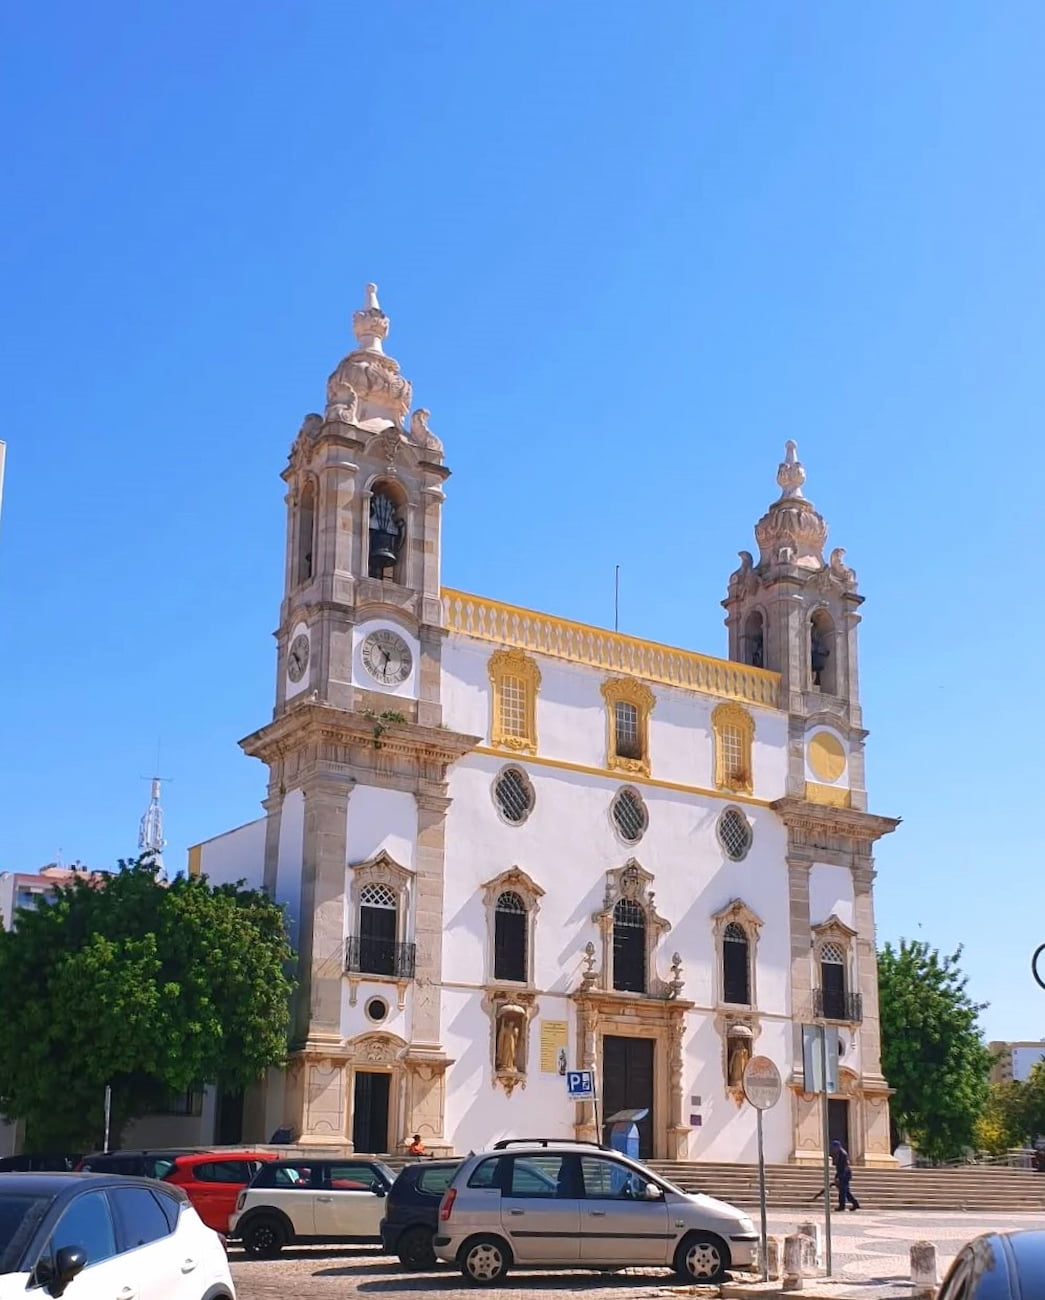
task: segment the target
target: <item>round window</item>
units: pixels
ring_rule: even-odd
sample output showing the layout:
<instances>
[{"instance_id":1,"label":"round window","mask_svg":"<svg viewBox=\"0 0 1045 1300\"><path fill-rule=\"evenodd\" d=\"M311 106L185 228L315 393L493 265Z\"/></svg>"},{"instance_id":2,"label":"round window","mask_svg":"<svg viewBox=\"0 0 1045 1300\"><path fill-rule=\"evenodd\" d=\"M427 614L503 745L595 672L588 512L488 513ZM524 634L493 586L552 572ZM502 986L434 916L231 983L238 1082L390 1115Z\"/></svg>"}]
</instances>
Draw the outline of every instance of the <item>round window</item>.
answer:
<instances>
[{"instance_id":1,"label":"round window","mask_svg":"<svg viewBox=\"0 0 1045 1300\"><path fill-rule=\"evenodd\" d=\"M535 799L533 789L527 776L519 767L507 767L500 773L495 782L493 791L495 800L503 818L511 824L518 825L525 821L533 808Z\"/></svg>"},{"instance_id":2,"label":"round window","mask_svg":"<svg viewBox=\"0 0 1045 1300\"><path fill-rule=\"evenodd\" d=\"M629 843L634 843L641 839L648 824L648 816L646 806L639 793L629 786L618 792L611 807L611 813L615 827L622 839Z\"/></svg>"},{"instance_id":3,"label":"round window","mask_svg":"<svg viewBox=\"0 0 1045 1300\"><path fill-rule=\"evenodd\" d=\"M372 997L366 1002L364 1010L368 1018L375 1023L379 1023L386 1019L388 1012L388 1005L386 1001L379 997Z\"/></svg>"},{"instance_id":4,"label":"round window","mask_svg":"<svg viewBox=\"0 0 1045 1300\"><path fill-rule=\"evenodd\" d=\"M727 808L718 820L717 832L720 843L727 856L734 861L741 861L749 851L752 841L752 832L750 824L742 812L736 808Z\"/></svg>"}]
</instances>

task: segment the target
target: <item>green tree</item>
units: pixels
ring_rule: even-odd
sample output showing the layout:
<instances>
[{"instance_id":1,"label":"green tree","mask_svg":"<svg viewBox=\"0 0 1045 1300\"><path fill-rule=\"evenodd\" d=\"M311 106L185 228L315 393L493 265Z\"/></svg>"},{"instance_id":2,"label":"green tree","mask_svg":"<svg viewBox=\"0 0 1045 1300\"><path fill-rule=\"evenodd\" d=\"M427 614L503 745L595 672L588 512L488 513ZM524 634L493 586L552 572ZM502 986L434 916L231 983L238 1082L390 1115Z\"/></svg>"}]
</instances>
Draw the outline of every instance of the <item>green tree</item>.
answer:
<instances>
[{"instance_id":1,"label":"green tree","mask_svg":"<svg viewBox=\"0 0 1045 1300\"><path fill-rule=\"evenodd\" d=\"M1023 1083L1013 1080L989 1085L989 1092L982 1112L975 1122L973 1138L976 1149L992 1155L1001 1156L1012 1147L1021 1145L1025 1141L1026 1109Z\"/></svg>"},{"instance_id":2,"label":"green tree","mask_svg":"<svg viewBox=\"0 0 1045 1300\"><path fill-rule=\"evenodd\" d=\"M285 1061L292 981L287 974L292 958L282 910L262 893L234 885L212 887L205 879L179 877L168 885L157 884L149 858L121 864L112 876L78 878L35 909L19 911L16 929L0 937L0 1114L26 1121L27 1141L33 1148L92 1149L103 1134L104 1087L112 1085L112 1135L131 1119L157 1108L168 1096L211 1082L236 1091L254 1082L266 1068Z\"/></svg>"},{"instance_id":3,"label":"green tree","mask_svg":"<svg viewBox=\"0 0 1045 1300\"><path fill-rule=\"evenodd\" d=\"M960 969L961 948L945 958L924 942L901 940L898 950L887 943L878 956L883 1073L896 1092L891 1101L894 1121L925 1157L940 1160L954 1159L975 1144L974 1127L987 1102L989 1074L992 1062L978 1022L983 1006L972 1002L966 991L967 981Z\"/></svg>"}]
</instances>

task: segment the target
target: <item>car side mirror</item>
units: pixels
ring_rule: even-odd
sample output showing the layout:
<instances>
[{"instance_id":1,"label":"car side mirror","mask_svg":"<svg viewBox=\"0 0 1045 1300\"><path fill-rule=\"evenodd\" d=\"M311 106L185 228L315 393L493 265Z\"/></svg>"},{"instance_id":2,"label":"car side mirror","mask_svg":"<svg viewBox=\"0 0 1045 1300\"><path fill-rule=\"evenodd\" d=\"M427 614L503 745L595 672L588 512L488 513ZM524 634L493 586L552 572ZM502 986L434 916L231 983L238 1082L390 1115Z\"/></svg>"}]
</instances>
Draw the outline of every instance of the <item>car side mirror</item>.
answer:
<instances>
[{"instance_id":1,"label":"car side mirror","mask_svg":"<svg viewBox=\"0 0 1045 1300\"><path fill-rule=\"evenodd\" d=\"M662 1190L658 1185L651 1183L646 1183L644 1194L646 1200L659 1200L663 1199L663 1194Z\"/></svg>"},{"instance_id":2,"label":"car side mirror","mask_svg":"<svg viewBox=\"0 0 1045 1300\"><path fill-rule=\"evenodd\" d=\"M375 1180L371 1185L371 1191L378 1197L383 1199L386 1195L386 1189L383 1183L377 1180Z\"/></svg>"},{"instance_id":3,"label":"car side mirror","mask_svg":"<svg viewBox=\"0 0 1045 1300\"><path fill-rule=\"evenodd\" d=\"M60 1297L73 1279L86 1267L88 1261L87 1252L77 1246L65 1246L58 1250L52 1263L51 1259L41 1259L37 1266L36 1275L38 1283L46 1288L52 1297Z\"/></svg>"}]
</instances>

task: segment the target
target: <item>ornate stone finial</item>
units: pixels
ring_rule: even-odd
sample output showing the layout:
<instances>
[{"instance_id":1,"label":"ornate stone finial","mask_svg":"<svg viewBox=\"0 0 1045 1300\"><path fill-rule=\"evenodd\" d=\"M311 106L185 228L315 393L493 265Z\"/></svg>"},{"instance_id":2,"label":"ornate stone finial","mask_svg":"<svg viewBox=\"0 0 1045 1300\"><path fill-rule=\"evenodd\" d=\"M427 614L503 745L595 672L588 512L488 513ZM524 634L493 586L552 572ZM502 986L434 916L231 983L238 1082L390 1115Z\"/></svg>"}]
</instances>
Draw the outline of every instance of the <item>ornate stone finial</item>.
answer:
<instances>
[{"instance_id":1,"label":"ornate stone finial","mask_svg":"<svg viewBox=\"0 0 1045 1300\"><path fill-rule=\"evenodd\" d=\"M389 328L389 319L381 309L377 296L377 286L372 283L366 285L364 307L355 312L353 318L353 329L361 351L383 354L382 342L387 336Z\"/></svg>"},{"instance_id":2,"label":"ornate stone finial","mask_svg":"<svg viewBox=\"0 0 1045 1300\"><path fill-rule=\"evenodd\" d=\"M597 974L595 970L596 950L593 942L589 940L584 949L584 969L582 973L582 981L581 985L582 991L587 991L593 988L597 979Z\"/></svg>"},{"instance_id":3,"label":"ornate stone finial","mask_svg":"<svg viewBox=\"0 0 1045 1300\"><path fill-rule=\"evenodd\" d=\"M443 449L441 441L430 429L428 422L430 411L425 408L419 408L412 413L409 426L411 437L418 445L434 452L442 453Z\"/></svg>"},{"instance_id":4,"label":"ornate stone finial","mask_svg":"<svg viewBox=\"0 0 1045 1300\"><path fill-rule=\"evenodd\" d=\"M675 952L672 957L671 966L672 977L668 985L668 1000L677 1000L681 993L684 986L684 981L682 975L682 960L679 953Z\"/></svg>"},{"instance_id":5,"label":"ornate stone finial","mask_svg":"<svg viewBox=\"0 0 1045 1300\"><path fill-rule=\"evenodd\" d=\"M789 439L785 445L785 460L778 466L777 481L782 490L782 499L803 497L802 488L806 477L804 468L797 456L797 445L795 441Z\"/></svg>"}]
</instances>

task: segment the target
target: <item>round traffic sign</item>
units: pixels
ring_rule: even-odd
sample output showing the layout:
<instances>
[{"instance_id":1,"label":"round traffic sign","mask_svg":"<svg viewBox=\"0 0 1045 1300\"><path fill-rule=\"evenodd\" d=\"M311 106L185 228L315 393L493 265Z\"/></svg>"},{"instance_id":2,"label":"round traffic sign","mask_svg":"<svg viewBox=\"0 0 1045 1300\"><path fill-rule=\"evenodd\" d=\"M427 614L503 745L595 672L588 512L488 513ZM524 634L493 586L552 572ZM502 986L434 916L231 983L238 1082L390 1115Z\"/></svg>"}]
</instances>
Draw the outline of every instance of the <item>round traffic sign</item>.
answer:
<instances>
[{"instance_id":1,"label":"round traffic sign","mask_svg":"<svg viewBox=\"0 0 1045 1300\"><path fill-rule=\"evenodd\" d=\"M782 1082L779 1070L770 1058L763 1056L755 1056L748 1062L743 1074L743 1089L746 1099L755 1107L760 1110L770 1109L779 1101L782 1090Z\"/></svg>"}]
</instances>

